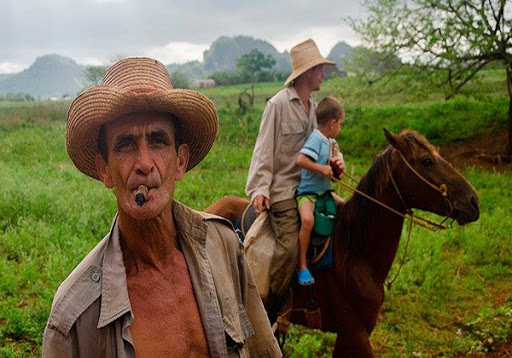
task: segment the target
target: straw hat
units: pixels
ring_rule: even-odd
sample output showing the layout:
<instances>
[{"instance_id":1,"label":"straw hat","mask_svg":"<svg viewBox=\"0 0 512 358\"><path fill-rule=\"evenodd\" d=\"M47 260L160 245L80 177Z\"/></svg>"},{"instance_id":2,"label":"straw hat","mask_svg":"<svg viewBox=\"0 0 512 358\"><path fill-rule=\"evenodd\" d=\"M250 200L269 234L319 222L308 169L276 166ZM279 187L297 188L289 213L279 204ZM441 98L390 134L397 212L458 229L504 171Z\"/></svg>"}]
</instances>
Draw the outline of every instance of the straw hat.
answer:
<instances>
[{"instance_id":1,"label":"straw hat","mask_svg":"<svg viewBox=\"0 0 512 358\"><path fill-rule=\"evenodd\" d=\"M295 79L308 70L318 65L322 64L335 65L335 62L326 59L322 57L315 42L311 39L309 39L295 46L291 49L290 54L292 68L292 72L286 80L283 86L286 86Z\"/></svg>"},{"instance_id":2,"label":"straw hat","mask_svg":"<svg viewBox=\"0 0 512 358\"><path fill-rule=\"evenodd\" d=\"M99 179L95 163L95 157L98 152L98 136L100 126L127 114L139 112L157 112L172 113L180 119L183 127L183 134L182 143L187 143L190 149L190 156L187 171L193 168L207 155L213 144L218 128L218 119L214 105L206 96L194 91L173 88L168 71L162 63L150 58L127 58L118 62L108 69L101 83L85 90L72 103L68 113L66 142L68 154L78 169L88 176Z\"/></svg>"}]
</instances>

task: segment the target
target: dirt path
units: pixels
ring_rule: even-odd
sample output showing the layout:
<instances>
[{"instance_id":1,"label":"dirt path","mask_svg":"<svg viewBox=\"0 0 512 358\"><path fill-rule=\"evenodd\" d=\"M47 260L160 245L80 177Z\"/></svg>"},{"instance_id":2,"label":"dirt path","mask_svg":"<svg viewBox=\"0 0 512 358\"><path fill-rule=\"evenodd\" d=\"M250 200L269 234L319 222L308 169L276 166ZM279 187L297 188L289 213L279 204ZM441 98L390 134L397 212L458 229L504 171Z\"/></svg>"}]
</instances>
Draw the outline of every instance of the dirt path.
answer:
<instances>
[{"instance_id":1,"label":"dirt path","mask_svg":"<svg viewBox=\"0 0 512 358\"><path fill-rule=\"evenodd\" d=\"M470 166L476 167L485 170L489 170L497 172L502 172L506 170L512 170L512 163L503 161L503 154L505 150L508 139L508 133L505 129L490 133L486 133L482 135L463 142L447 144L440 148L440 154L457 168L460 169Z\"/></svg>"}]
</instances>

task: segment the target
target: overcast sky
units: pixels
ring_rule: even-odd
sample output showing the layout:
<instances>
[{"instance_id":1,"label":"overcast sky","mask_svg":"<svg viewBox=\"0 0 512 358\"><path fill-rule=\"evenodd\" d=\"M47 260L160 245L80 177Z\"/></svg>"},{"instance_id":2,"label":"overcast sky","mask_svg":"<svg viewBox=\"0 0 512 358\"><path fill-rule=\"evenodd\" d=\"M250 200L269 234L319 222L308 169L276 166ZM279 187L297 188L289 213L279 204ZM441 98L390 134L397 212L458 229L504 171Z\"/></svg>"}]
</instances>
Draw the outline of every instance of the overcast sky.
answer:
<instances>
[{"instance_id":1,"label":"overcast sky","mask_svg":"<svg viewBox=\"0 0 512 358\"><path fill-rule=\"evenodd\" d=\"M203 53L215 39L221 36L245 35L268 41L281 52L308 38L314 38L324 57L338 41L344 41L352 45L359 45L358 37L341 19L349 17L359 17L364 14L359 0L214 0L57 0L0 0L0 73L19 72L29 67L39 55L54 53L69 57L81 64L106 64L113 59L122 56L149 56L157 59L165 64L186 62L192 60L203 60Z\"/></svg>"}]
</instances>

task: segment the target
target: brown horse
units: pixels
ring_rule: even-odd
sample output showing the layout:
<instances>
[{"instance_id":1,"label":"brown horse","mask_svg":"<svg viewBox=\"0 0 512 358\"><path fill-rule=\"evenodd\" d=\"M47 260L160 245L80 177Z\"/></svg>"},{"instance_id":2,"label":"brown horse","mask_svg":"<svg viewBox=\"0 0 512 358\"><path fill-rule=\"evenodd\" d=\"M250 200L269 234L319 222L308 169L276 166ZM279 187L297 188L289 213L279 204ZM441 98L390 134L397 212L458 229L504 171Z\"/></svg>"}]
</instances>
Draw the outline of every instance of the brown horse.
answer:
<instances>
[{"instance_id":1,"label":"brown horse","mask_svg":"<svg viewBox=\"0 0 512 358\"><path fill-rule=\"evenodd\" d=\"M340 357L373 357L369 337L376 324L378 314L384 299L384 284L396 254L404 221L402 217L355 193L338 211L336 230L333 236L333 270L315 272L314 296L321 310L321 330L338 333L333 356ZM357 189L402 213L409 209L416 208L452 218L462 226L479 218L479 203L477 193L463 176L439 155L437 150L418 132L403 130L400 136L384 131L390 146L375 158L372 166L359 182ZM211 206L206 210L222 216L225 211L218 206L236 202L239 207L239 216L248 200L228 197ZM303 287L294 287L293 297L294 307L305 307L310 299L309 289ZM290 322L307 326L307 319L302 311L293 311Z\"/></svg>"}]
</instances>

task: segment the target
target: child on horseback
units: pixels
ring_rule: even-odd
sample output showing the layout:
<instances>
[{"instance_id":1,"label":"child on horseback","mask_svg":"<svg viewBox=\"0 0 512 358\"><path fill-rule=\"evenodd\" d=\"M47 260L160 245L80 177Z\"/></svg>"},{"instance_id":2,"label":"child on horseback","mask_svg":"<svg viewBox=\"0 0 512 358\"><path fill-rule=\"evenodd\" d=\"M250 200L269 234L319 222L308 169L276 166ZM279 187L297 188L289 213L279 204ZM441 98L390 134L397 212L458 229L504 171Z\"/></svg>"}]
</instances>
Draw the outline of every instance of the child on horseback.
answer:
<instances>
[{"instance_id":1,"label":"child on horseback","mask_svg":"<svg viewBox=\"0 0 512 358\"><path fill-rule=\"evenodd\" d=\"M297 161L297 165L302 168L300 181L297 191L297 200L301 223L299 235L298 281L300 285L312 285L315 281L307 266L307 252L311 233L314 226L314 210L318 196L331 190L331 180L333 176L338 178L345 169L343 158L335 139L340 132L342 123L345 117L345 111L340 101L332 97L326 97L319 103L316 112L318 128L313 131L300 151Z\"/></svg>"}]
</instances>

